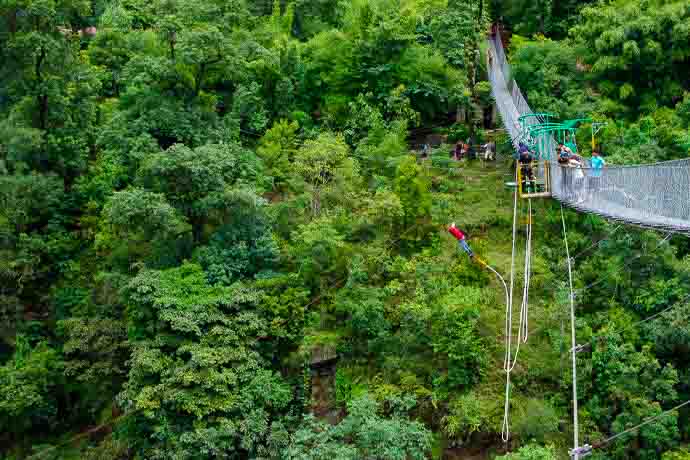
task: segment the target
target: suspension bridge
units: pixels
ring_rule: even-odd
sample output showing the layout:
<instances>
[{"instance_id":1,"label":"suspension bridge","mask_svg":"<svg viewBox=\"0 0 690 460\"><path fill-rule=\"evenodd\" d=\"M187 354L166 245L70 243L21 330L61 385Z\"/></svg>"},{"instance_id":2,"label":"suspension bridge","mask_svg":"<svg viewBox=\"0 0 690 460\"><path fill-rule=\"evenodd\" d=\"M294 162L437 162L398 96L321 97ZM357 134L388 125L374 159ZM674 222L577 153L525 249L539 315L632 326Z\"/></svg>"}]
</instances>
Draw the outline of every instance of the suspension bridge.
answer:
<instances>
[{"instance_id":1,"label":"suspension bridge","mask_svg":"<svg viewBox=\"0 0 690 460\"><path fill-rule=\"evenodd\" d=\"M561 202L561 217L568 272L572 372L573 446L569 456L576 460L591 455L593 451L672 412L690 404L686 401L636 425L591 445L581 443L578 419L577 354L584 346L577 343L575 313L575 290L573 284L572 261L569 249L563 205L584 213L591 213L626 224L668 231L665 241L674 233L690 234L690 158L653 164L629 166L609 166L601 170L584 167L571 167L559 165L556 154L559 143L575 148L575 126L580 120L570 120L574 123L554 123L552 113L534 113L512 76L498 27L494 27L488 42L487 68L493 96L501 119L516 151L521 147L528 146L536 155L537 162L525 169L527 176L521 177L522 166L516 166L512 237L513 241L509 283L496 271L489 267L502 283L506 295L505 348L504 369L506 376L504 414L502 437L506 443L510 437L511 373L517 360L521 343L526 343L529 335L528 320L532 241L532 217L531 198L552 197ZM513 303L514 299L518 197L529 199L526 233L523 289L517 338L513 349ZM658 313L642 321L649 321L662 313Z\"/></svg>"},{"instance_id":2,"label":"suspension bridge","mask_svg":"<svg viewBox=\"0 0 690 460\"><path fill-rule=\"evenodd\" d=\"M497 29L489 39L488 74L498 111L516 150L520 142L529 142L545 153L545 162L539 167L550 183L548 195L581 212L596 214L606 218L638 226L690 234L690 158L653 164L629 166L607 166L594 181L590 179L597 174L589 168L569 168L559 165L551 153L555 151L557 142L552 129L539 129L543 125L554 126L544 116L533 112L511 74L500 33Z\"/></svg>"}]
</instances>

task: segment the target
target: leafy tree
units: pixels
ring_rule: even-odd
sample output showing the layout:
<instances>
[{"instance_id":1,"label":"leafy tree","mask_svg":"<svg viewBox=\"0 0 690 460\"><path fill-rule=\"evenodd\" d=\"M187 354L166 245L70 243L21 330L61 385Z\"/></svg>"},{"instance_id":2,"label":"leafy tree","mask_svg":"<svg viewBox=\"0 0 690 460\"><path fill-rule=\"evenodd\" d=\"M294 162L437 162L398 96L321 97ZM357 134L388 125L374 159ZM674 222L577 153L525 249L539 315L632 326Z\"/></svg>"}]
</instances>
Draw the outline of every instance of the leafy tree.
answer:
<instances>
[{"instance_id":1,"label":"leafy tree","mask_svg":"<svg viewBox=\"0 0 690 460\"><path fill-rule=\"evenodd\" d=\"M603 429L610 426L614 433L620 432L662 411L661 404L667 404L676 400L677 396L675 386L678 382L677 371L669 365L662 366L651 353L649 346L638 352L629 344L623 344L620 336L610 334L600 343L592 354L592 371L593 385L589 391L590 397L585 406L595 422ZM616 458L629 458L632 454L631 437L636 437L635 455L639 458L655 458L659 452L676 446L678 438L677 414L669 414L661 419L659 423L632 433L616 444L614 450Z\"/></svg>"},{"instance_id":2,"label":"leafy tree","mask_svg":"<svg viewBox=\"0 0 690 460\"><path fill-rule=\"evenodd\" d=\"M523 40L519 37L514 37L511 52L511 59L513 75L518 84L534 109L554 113L563 118L576 118L593 110L593 102L587 93L583 93L586 75L579 63L578 50L569 43L542 38L532 41ZM610 111L620 111L620 107L612 106Z\"/></svg>"},{"instance_id":3,"label":"leafy tree","mask_svg":"<svg viewBox=\"0 0 690 460\"><path fill-rule=\"evenodd\" d=\"M681 449L683 450L678 450L671 452L664 453L662 456L662 460L686 460L690 457L690 453L685 449Z\"/></svg>"},{"instance_id":4,"label":"leafy tree","mask_svg":"<svg viewBox=\"0 0 690 460\"><path fill-rule=\"evenodd\" d=\"M477 310L469 309L465 310L445 309L441 311L441 317L436 325L436 329L432 333L432 345L434 352L442 355L447 361L448 376L447 381L449 387L468 387L480 380L484 374L487 363L483 341L478 335L476 330L479 314Z\"/></svg>"},{"instance_id":5,"label":"leafy tree","mask_svg":"<svg viewBox=\"0 0 690 460\"><path fill-rule=\"evenodd\" d=\"M149 192L135 187L113 194L103 209L103 218L101 230L96 238L96 247L105 250L110 250L114 263L122 264L124 268L137 261L144 260L155 265L172 263L166 251L170 249L167 245L174 244L180 249L184 248L185 235L190 229L186 219L182 216L167 202L162 194Z\"/></svg>"},{"instance_id":6,"label":"leafy tree","mask_svg":"<svg viewBox=\"0 0 690 460\"><path fill-rule=\"evenodd\" d=\"M324 283L330 278L333 278L343 270L345 265L345 258L347 247L344 240L344 236L337 230L329 219L322 217L299 227L292 236L296 243L293 247L293 257L295 264L299 267L298 271L305 281L307 285L324 287Z\"/></svg>"},{"instance_id":7,"label":"leafy tree","mask_svg":"<svg viewBox=\"0 0 690 460\"><path fill-rule=\"evenodd\" d=\"M279 429L280 416L292 398L290 390L279 374L273 371L268 360L261 355L258 337L266 335L268 324L257 309L260 296L256 290L238 285L232 287L210 286L202 269L198 265L186 264L180 267L163 271L144 271L133 280L127 289L130 340L133 348L129 378L121 397L129 410L136 412L130 425L132 443L147 457L168 458L180 456L191 458L214 456L255 456L274 429Z\"/></svg>"},{"instance_id":8,"label":"leafy tree","mask_svg":"<svg viewBox=\"0 0 690 460\"><path fill-rule=\"evenodd\" d=\"M489 417L491 402L489 399L473 392L462 395L452 401L449 408L448 414L442 419L443 431L450 439L459 439L463 441L468 441L473 434L486 429L489 422Z\"/></svg>"},{"instance_id":9,"label":"leafy tree","mask_svg":"<svg viewBox=\"0 0 690 460\"><path fill-rule=\"evenodd\" d=\"M428 430L418 422L413 422L399 416L384 418L379 415L376 401L367 394L349 403L347 417L335 426L327 425L309 416L304 427L291 436L291 442L283 457L287 459L330 459L334 458L343 460L364 458L379 459L425 459L431 447L431 436Z\"/></svg>"},{"instance_id":10,"label":"leafy tree","mask_svg":"<svg viewBox=\"0 0 690 460\"><path fill-rule=\"evenodd\" d=\"M556 460L556 453L553 446L549 446L545 447L533 444L524 446L515 452L507 454L503 456L496 457L497 460Z\"/></svg>"},{"instance_id":11,"label":"leafy tree","mask_svg":"<svg viewBox=\"0 0 690 460\"><path fill-rule=\"evenodd\" d=\"M197 241L205 218L204 214L205 202L211 195L221 193L229 186L239 184L254 184L260 171L260 164L253 153L235 144L207 144L193 150L178 143L165 151L148 157L139 171L139 180L147 189L164 194L169 202L173 205L192 223Z\"/></svg>"},{"instance_id":12,"label":"leafy tree","mask_svg":"<svg viewBox=\"0 0 690 460\"><path fill-rule=\"evenodd\" d=\"M318 33L332 28L337 25L341 10L336 0L297 0L295 3L295 16L293 29L298 37L303 38L308 38Z\"/></svg>"},{"instance_id":13,"label":"leafy tree","mask_svg":"<svg viewBox=\"0 0 690 460\"><path fill-rule=\"evenodd\" d=\"M114 389L119 388L126 373L125 359L127 355L126 331L125 324L118 319L97 318L93 319L86 319L74 317L60 322L60 327L66 337L63 351L65 355L64 371L66 376L86 384L95 390L95 397L99 397L104 393L110 396L114 395Z\"/></svg>"},{"instance_id":14,"label":"leafy tree","mask_svg":"<svg viewBox=\"0 0 690 460\"><path fill-rule=\"evenodd\" d=\"M229 285L238 279L254 276L264 271L273 269L278 260L278 249L271 235L270 222L265 209L265 202L250 191L233 190L225 193L217 200L205 200L208 215L207 226L215 230L208 239L208 244L197 248L194 257L206 271L210 282Z\"/></svg>"},{"instance_id":15,"label":"leafy tree","mask_svg":"<svg viewBox=\"0 0 690 460\"><path fill-rule=\"evenodd\" d=\"M286 185L287 181L290 176L290 170L297 148L297 134L299 127L298 122L289 122L286 120L281 120L272 126L261 139L257 150L257 154L263 161L268 174L273 177L273 189L278 190Z\"/></svg>"},{"instance_id":16,"label":"leafy tree","mask_svg":"<svg viewBox=\"0 0 690 460\"><path fill-rule=\"evenodd\" d=\"M653 344L656 355L665 360L675 363L681 368L687 367L687 360L688 354L684 352L690 348L690 330L687 323L689 305L676 304L675 308L661 315L661 318L657 321L652 321L647 323L642 330L647 342Z\"/></svg>"},{"instance_id":17,"label":"leafy tree","mask_svg":"<svg viewBox=\"0 0 690 460\"><path fill-rule=\"evenodd\" d=\"M689 13L683 2L657 2L634 1L619 5L610 5L599 7L587 7L582 10L584 21L573 29L573 34L584 47L587 63L592 65L592 71L602 92L611 99L623 101L633 108L642 107L648 109L661 105L666 105L683 97L683 88L687 88L690 83L687 77L689 63L687 49L688 29L686 25ZM657 85L652 89L645 83L649 81L656 81Z\"/></svg>"},{"instance_id":18,"label":"leafy tree","mask_svg":"<svg viewBox=\"0 0 690 460\"><path fill-rule=\"evenodd\" d=\"M96 115L94 96L100 89L97 73L79 54L80 37L75 31L81 28L90 9L90 2L68 0L47 3L36 1L4 3L0 10L5 18L12 18L2 49L4 59L13 65L4 66L0 78L3 85L8 87L7 100L11 108L11 116L14 126L20 130L10 135L24 137L33 129L40 131L41 140L37 140L34 130L31 154L22 158L29 168L44 172L50 171L59 172L68 185L85 169L89 155Z\"/></svg>"},{"instance_id":19,"label":"leafy tree","mask_svg":"<svg viewBox=\"0 0 690 460\"><path fill-rule=\"evenodd\" d=\"M349 150L342 137L326 132L319 135L317 139L306 141L295 157L295 167L304 181L311 198L311 208L313 216L318 216L321 211L323 198L327 198L340 201L355 186L358 179L357 162L349 157ZM337 197L338 193L341 197Z\"/></svg>"},{"instance_id":20,"label":"leafy tree","mask_svg":"<svg viewBox=\"0 0 690 460\"><path fill-rule=\"evenodd\" d=\"M430 181L424 175L422 168L416 164L415 158L407 157L402 161L398 167L394 186L395 192L398 196L402 206L403 216L400 222L400 228L399 232L405 234L404 238L413 240L423 238L427 229L426 224L431 210ZM414 225L416 229L414 232L409 232Z\"/></svg>"},{"instance_id":21,"label":"leafy tree","mask_svg":"<svg viewBox=\"0 0 690 460\"><path fill-rule=\"evenodd\" d=\"M45 343L39 343L32 347L26 338L20 335L16 340L16 348L12 359L0 366L0 426L4 432L16 438L34 430L50 431L57 421L59 398L58 391L61 380L61 369L62 363L57 352Z\"/></svg>"}]
</instances>

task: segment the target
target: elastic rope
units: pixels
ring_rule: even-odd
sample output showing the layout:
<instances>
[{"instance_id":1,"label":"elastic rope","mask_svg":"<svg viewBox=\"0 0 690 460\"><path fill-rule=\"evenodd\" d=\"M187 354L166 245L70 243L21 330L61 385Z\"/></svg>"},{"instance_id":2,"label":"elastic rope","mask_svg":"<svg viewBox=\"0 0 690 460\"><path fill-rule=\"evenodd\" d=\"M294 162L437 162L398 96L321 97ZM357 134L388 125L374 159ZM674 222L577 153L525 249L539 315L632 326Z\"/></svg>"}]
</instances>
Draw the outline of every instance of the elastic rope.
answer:
<instances>
[{"instance_id":1,"label":"elastic rope","mask_svg":"<svg viewBox=\"0 0 690 460\"><path fill-rule=\"evenodd\" d=\"M531 242L532 228L531 219L532 215L531 204L531 199L528 200L528 219L526 227L527 240L526 244L524 270L523 295L521 306L516 350L511 364L510 357L508 366L511 373L516 365L520 349L521 343L526 343L528 338L528 315L529 293L529 289L531 274Z\"/></svg>"},{"instance_id":2,"label":"elastic rope","mask_svg":"<svg viewBox=\"0 0 690 460\"><path fill-rule=\"evenodd\" d=\"M572 358L573 399L573 431L574 449L578 449L579 445L578 403L577 394L577 377L576 344L574 295L572 273L572 267L569 250L566 225L562 203L560 208L564 241L567 259L569 283L570 297L571 327L571 340L572 346L571 350ZM574 455L575 460L578 460L579 456L576 452Z\"/></svg>"},{"instance_id":3,"label":"elastic rope","mask_svg":"<svg viewBox=\"0 0 690 460\"><path fill-rule=\"evenodd\" d=\"M511 264L510 279L510 286L508 300L506 307L505 332L506 338L506 351L504 359L504 369L506 373L505 398L504 401L504 415L501 434L502 439L506 444L510 438L510 425L509 421L510 413L510 396L511 384L510 375L511 371L510 366L512 338L512 310L514 282L515 260L517 225L517 212L518 194L516 189L514 195L513 221L512 238ZM516 183L518 179L518 171L516 167L515 177Z\"/></svg>"}]
</instances>

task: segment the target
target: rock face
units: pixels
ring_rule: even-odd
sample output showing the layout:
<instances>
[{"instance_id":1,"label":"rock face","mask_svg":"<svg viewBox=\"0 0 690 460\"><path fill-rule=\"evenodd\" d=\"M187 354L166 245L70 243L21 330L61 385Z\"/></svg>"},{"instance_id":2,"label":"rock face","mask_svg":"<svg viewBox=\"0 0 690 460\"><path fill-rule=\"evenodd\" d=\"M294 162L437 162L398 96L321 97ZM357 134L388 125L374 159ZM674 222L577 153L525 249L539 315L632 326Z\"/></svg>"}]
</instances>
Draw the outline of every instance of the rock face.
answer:
<instances>
[{"instance_id":1,"label":"rock face","mask_svg":"<svg viewBox=\"0 0 690 460\"><path fill-rule=\"evenodd\" d=\"M329 423L334 424L338 422L341 416L340 411L337 407L335 393L335 377L338 358L336 350L334 346L322 345L314 347L311 351L311 386L310 411L315 417L326 419Z\"/></svg>"}]
</instances>

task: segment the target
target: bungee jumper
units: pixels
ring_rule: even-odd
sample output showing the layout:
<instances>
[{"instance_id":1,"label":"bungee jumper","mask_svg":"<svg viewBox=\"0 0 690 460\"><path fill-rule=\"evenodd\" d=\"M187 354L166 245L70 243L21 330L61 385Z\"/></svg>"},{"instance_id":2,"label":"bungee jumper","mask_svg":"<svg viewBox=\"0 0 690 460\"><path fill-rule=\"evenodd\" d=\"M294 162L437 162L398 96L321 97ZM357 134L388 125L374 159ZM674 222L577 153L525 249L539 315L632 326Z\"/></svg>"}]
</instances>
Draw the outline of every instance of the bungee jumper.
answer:
<instances>
[{"instance_id":1,"label":"bungee jumper","mask_svg":"<svg viewBox=\"0 0 690 460\"><path fill-rule=\"evenodd\" d=\"M475 259L475 255L469 246L466 240L466 236L464 232L463 232L455 226L455 222L453 222L447 230L458 240L459 245L468 255L471 259Z\"/></svg>"}]
</instances>

